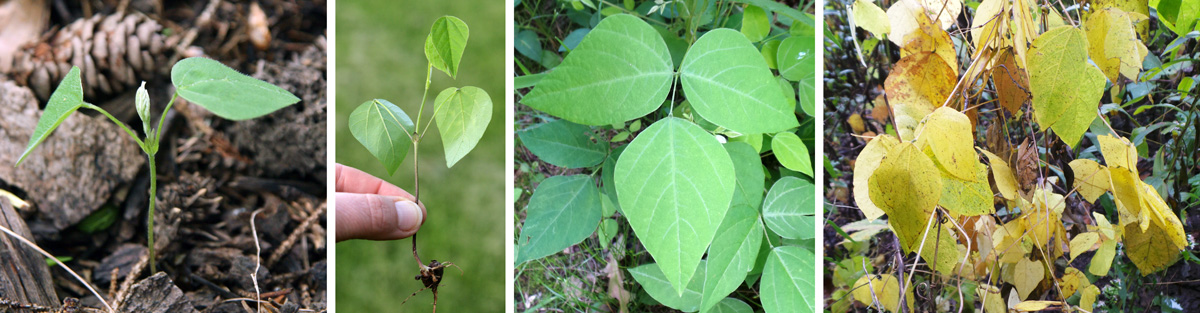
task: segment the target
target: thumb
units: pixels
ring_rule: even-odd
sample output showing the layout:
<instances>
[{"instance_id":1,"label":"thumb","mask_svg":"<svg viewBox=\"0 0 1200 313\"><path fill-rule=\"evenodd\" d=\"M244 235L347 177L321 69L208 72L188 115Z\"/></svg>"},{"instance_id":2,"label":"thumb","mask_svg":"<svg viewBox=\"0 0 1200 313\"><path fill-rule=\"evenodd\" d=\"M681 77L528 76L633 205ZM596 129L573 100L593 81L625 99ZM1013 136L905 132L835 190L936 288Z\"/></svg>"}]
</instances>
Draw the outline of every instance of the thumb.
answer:
<instances>
[{"instance_id":1,"label":"thumb","mask_svg":"<svg viewBox=\"0 0 1200 313\"><path fill-rule=\"evenodd\" d=\"M411 198L338 192L335 199L336 233L336 240L340 242L348 239L393 240L410 237L417 232L424 221L426 213L424 206L413 202Z\"/></svg>"}]
</instances>

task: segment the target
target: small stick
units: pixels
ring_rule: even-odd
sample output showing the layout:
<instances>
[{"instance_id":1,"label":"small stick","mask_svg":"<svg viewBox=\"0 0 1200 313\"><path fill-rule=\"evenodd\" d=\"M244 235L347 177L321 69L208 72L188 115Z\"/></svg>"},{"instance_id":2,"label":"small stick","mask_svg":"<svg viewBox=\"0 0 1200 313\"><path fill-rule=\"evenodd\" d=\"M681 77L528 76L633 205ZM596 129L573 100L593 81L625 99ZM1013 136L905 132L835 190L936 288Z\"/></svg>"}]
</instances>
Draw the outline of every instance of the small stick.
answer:
<instances>
[{"instance_id":1,"label":"small stick","mask_svg":"<svg viewBox=\"0 0 1200 313\"><path fill-rule=\"evenodd\" d=\"M263 210L260 208L252 213L250 217L250 224L256 249L256 260L255 269L251 276L252 282L254 286L256 296L255 300L261 301L261 293L258 285L257 274L261 266L261 248L257 234L255 223L255 216ZM256 301L256 312L261 312L261 304Z\"/></svg>"},{"instance_id":2,"label":"small stick","mask_svg":"<svg viewBox=\"0 0 1200 313\"><path fill-rule=\"evenodd\" d=\"M47 252L31 241L13 232L6 227L0 225L0 230L40 253L49 260L53 260L58 265L65 270L84 285L89 291L95 295L108 310L110 312L116 312L90 284L57 258Z\"/></svg>"},{"instance_id":3,"label":"small stick","mask_svg":"<svg viewBox=\"0 0 1200 313\"><path fill-rule=\"evenodd\" d=\"M297 229L293 231L285 241L278 247L275 250L267 260L267 267L270 268L284 255L286 251L291 249L304 232L305 233L315 224L316 220L322 216L324 208L318 208L315 212L311 212Z\"/></svg>"}]
</instances>

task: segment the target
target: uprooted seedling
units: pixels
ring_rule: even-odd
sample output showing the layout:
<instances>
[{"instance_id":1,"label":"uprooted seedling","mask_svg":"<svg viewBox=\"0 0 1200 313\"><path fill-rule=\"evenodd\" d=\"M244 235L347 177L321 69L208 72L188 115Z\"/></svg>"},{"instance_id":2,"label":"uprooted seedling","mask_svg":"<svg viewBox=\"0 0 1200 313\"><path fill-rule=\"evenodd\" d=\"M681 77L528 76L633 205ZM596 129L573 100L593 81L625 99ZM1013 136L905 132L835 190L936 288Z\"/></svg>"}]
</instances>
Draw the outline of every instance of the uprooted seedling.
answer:
<instances>
[{"instance_id":1,"label":"uprooted seedling","mask_svg":"<svg viewBox=\"0 0 1200 313\"><path fill-rule=\"evenodd\" d=\"M428 62L423 94L415 124L402 109L387 100L373 99L358 106L349 116L349 127L353 136L377 158L382 162L390 175L395 174L411 147L413 153L414 201L419 203L420 196L418 166L420 161L417 157L420 143L432 122L436 119L444 146L447 167L451 167L472 150L483 136L492 115L492 102L489 95L482 89L470 86L460 88L452 87L443 90L435 99L433 115L422 128L421 121L434 67L452 77L456 76L469 33L467 25L461 20L452 16L443 16L435 21L425 43L425 54ZM442 263L435 260L427 265L421 262L416 249L416 234L412 238L413 255L419 267L419 274L415 279L423 281L424 287L413 294L430 288L434 295L434 311L436 311L437 291L445 267L456 266L449 262Z\"/></svg>"}]
</instances>

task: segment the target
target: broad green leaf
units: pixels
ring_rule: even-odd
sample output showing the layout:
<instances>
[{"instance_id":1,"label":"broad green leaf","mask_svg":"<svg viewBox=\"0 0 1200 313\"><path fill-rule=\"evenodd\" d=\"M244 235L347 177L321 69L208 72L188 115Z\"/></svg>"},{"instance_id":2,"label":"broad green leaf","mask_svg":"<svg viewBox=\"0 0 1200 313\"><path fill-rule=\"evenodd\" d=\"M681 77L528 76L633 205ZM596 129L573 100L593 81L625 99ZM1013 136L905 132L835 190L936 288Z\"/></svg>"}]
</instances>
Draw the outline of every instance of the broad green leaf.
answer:
<instances>
[{"instance_id":1,"label":"broad green leaf","mask_svg":"<svg viewBox=\"0 0 1200 313\"><path fill-rule=\"evenodd\" d=\"M536 31L527 29L519 32L515 35L514 43L514 47L518 52L536 62L540 63L543 53L540 38Z\"/></svg>"},{"instance_id":2,"label":"broad green leaf","mask_svg":"<svg viewBox=\"0 0 1200 313\"><path fill-rule=\"evenodd\" d=\"M591 176L587 175L572 175L570 176L553 176L541 182L533 193L526 208L526 218L517 244L519 248L516 264L548 256L583 241L594 233L601 219L602 203L600 192Z\"/></svg>"},{"instance_id":3,"label":"broad green leaf","mask_svg":"<svg viewBox=\"0 0 1200 313\"><path fill-rule=\"evenodd\" d=\"M725 298L716 304L709 313L752 313L754 312L750 306L741 300L734 298Z\"/></svg>"},{"instance_id":4,"label":"broad green leaf","mask_svg":"<svg viewBox=\"0 0 1200 313\"><path fill-rule=\"evenodd\" d=\"M194 57L182 60L175 64L171 71L171 78L179 96L210 111L223 118L233 120L243 120L255 118L275 111L301 101L296 96L279 87L243 74L214 60L201 57Z\"/></svg>"},{"instance_id":5,"label":"broad green leaf","mask_svg":"<svg viewBox=\"0 0 1200 313\"><path fill-rule=\"evenodd\" d=\"M736 175L736 188L731 202L730 207L743 206L748 206L758 212L761 208L765 186L765 175L762 164L761 159L756 151L749 144L741 142L730 142L723 145L733 162Z\"/></svg>"},{"instance_id":6,"label":"broad green leaf","mask_svg":"<svg viewBox=\"0 0 1200 313\"><path fill-rule=\"evenodd\" d=\"M980 179L973 181L966 181L949 175L945 172L940 172L943 183L942 195L938 204L945 208L954 215L973 216L994 213L993 199L994 197L987 179L988 167L976 161L976 174Z\"/></svg>"},{"instance_id":7,"label":"broad green leaf","mask_svg":"<svg viewBox=\"0 0 1200 313\"><path fill-rule=\"evenodd\" d=\"M806 180L794 177L784 177L775 182L767 194L763 206L763 220L768 227L782 237L790 239L809 239L814 238L816 229L814 216L816 203L815 199L816 195L815 186Z\"/></svg>"},{"instance_id":8,"label":"broad green leaf","mask_svg":"<svg viewBox=\"0 0 1200 313\"><path fill-rule=\"evenodd\" d=\"M468 86L460 89L453 87L443 90L435 100L435 117L445 151L447 167L451 167L473 150L485 132L492 116L492 101L489 95L483 90L476 87Z\"/></svg>"},{"instance_id":9,"label":"broad green leaf","mask_svg":"<svg viewBox=\"0 0 1200 313\"><path fill-rule=\"evenodd\" d=\"M793 81L804 81L811 80L815 74L815 55L814 51L815 41L815 37L802 35L787 38L780 44L777 54L777 64L781 77Z\"/></svg>"},{"instance_id":10,"label":"broad green leaf","mask_svg":"<svg viewBox=\"0 0 1200 313\"><path fill-rule=\"evenodd\" d=\"M891 148L900 142L896 138L888 135L881 135L870 140L860 153L856 159L854 169L853 193L855 201L867 220L874 220L884 215L884 211L877 206L871 199L869 188L869 179L878 167L885 156Z\"/></svg>"},{"instance_id":11,"label":"broad green leaf","mask_svg":"<svg viewBox=\"0 0 1200 313\"><path fill-rule=\"evenodd\" d=\"M659 33L639 18L624 13L606 18L590 31L573 51L521 101L533 108L573 122L588 125L612 125L643 116L659 108L667 97L673 73L673 66L668 48Z\"/></svg>"},{"instance_id":12,"label":"broad green leaf","mask_svg":"<svg viewBox=\"0 0 1200 313\"><path fill-rule=\"evenodd\" d=\"M685 312L694 312L698 310L701 298L701 289L704 283L705 271L705 261L701 261L698 266L696 279L690 281L682 292L677 293L673 285L658 264L651 263L628 269L630 274L653 299L666 306Z\"/></svg>"},{"instance_id":13,"label":"broad green leaf","mask_svg":"<svg viewBox=\"0 0 1200 313\"><path fill-rule=\"evenodd\" d=\"M901 142L892 147L869 179L869 192L871 200L885 212L904 252L908 253L916 250L932 214L942 194L942 184L939 172L931 160L911 143Z\"/></svg>"},{"instance_id":14,"label":"broad green leaf","mask_svg":"<svg viewBox=\"0 0 1200 313\"><path fill-rule=\"evenodd\" d=\"M601 181L604 192L610 199L618 211L622 210L617 195L614 176L617 161L622 153L626 149L627 145L622 145L612 150L612 151L603 163L601 171Z\"/></svg>"},{"instance_id":15,"label":"broad green leaf","mask_svg":"<svg viewBox=\"0 0 1200 313\"><path fill-rule=\"evenodd\" d=\"M768 67L772 69L777 69L777 54L779 45L783 41L779 40L768 40L770 41L763 42L760 48L760 52L767 63Z\"/></svg>"},{"instance_id":16,"label":"broad green leaf","mask_svg":"<svg viewBox=\"0 0 1200 313\"><path fill-rule=\"evenodd\" d=\"M1105 82L1104 74L1097 68L1087 62L1087 41L1082 30L1067 26L1063 26L1045 32L1037 38L1027 57L1029 80L1033 98L1034 115L1042 131L1053 128L1056 135L1071 147L1075 148L1083 134L1097 115L1097 107L1104 92Z\"/></svg>"},{"instance_id":17,"label":"broad green leaf","mask_svg":"<svg viewBox=\"0 0 1200 313\"><path fill-rule=\"evenodd\" d=\"M352 135L378 159L382 162L390 175L394 174L405 158L408 151L413 143L410 134L414 128L413 122L404 111L387 100L375 99L364 103L357 107L348 118L349 127Z\"/></svg>"},{"instance_id":18,"label":"broad green leaf","mask_svg":"<svg viewBox=\"0 0 1200 313\"><path fill-rule=\"evenodd\" d=\"M642 241L647 250L656 261L678 293L682 293L685 285L691 280L699 262L729 208L735 187L735 171L730 157L715 138L695 124L679 118L669 117L650 125L630 143L617 162L614 177L620 205L631 226L639 238L655 238Z\"/></svg>"},{"instance_id":19,"label":"broad green leaf","mask_svg":"<svg viewBox=\"0 0 1200 313\"><path fill-rule=\"evenodd\" d=\"M811 157L807 148L803 142L796 134L789 132L782 132L775 135L772 141L772 147L776 157L783 166L787 168L807 175L813 178L813 171Z\"/></svg>"},{"instance_id":20,"label":"broad green leaf","mask_svg":"<svg viewBox=\"0 0 1200 313\"><path fill-rule=\"evenodd\" d=\"M1088 52L1093 62L1097 64L1110 82L1118 83L1121 76L1131 80L1137 80L1137 76L1142 68L1142 60L1146 57L1148 50L1144 44L1137 38L1132 16L1119 9L1112 8L1098 10L1090 15L1083 24L1087 36Z\"/></svg>"},{"instance_id":21,"label":"broad green leaf","mask_svg":"<svg viewBox=\"0 0 1200 313\"><path fill-rule=\"evenodd\" d=\"M812 298L815 286L813 279L816 268L814 264L815 256L808 250L798 246L781 246L773 249L770 254L763 272L760 290L764 311L768 313L796 312L801 313L813 312L819 304L817 300Z\"/></svg>"},{"instance_id":22,"label":"broad green leaf","mask_svg":"<svg viewBox=\"0 0 1200 313\"><path fill-rule=\"evenodd\" d=\"M734 30L722 28L708 32L695 42L684 58L680 68L681 83L691 105L700 116L716 125L744 134L763 133L772 133L798 126L794 111L794 106L790 106L758 50L741 34Z\"/></svg>"},{"instance_id":23,"label":"broad green leaf","mask_svg":"<svg viewBox=\"0 0 1200 313\"><path fill-rule=\"evenodd\" d=\"M578 168L594 166L603 162L608 151L608 143L599 137L594 140L590 128L564 120L557 120L538 125L521 131L518 134L523 144L543 161L560 167L571 168Z\"/></svg>"},{"instance_id":24,"label":"broad green leaf","mask_svg":"<svg viewBox=\"0 0 1200 313\"><path fill-rule=\"evenodd\" d=\"M770 20L766 13L762 8L755 6L747 6L743 12L741 31L744 36L751 42L758 42L764 39L770 32Z\"/></svg>"},{"instance_id":25,"label":"broad green leaf","mask_svg":"<svg viewBox=\"0 0 1200 313\"><path fill-rule=\"evenodd\" d=\"M744 205L736 205L731 207L724 220L718 228L715 238L709 250L702 294L701 311L706 311L738 288L745 279L748 273L753 267L761 245L763 229L757 209Z\"/></svg>"},{"instance_id":26,"label":"broad green leaf","mask_svg":"<svg viewBox=\"0 0 1200 313\"><path fill-rule=\"evenodd\" d=\"M444 72L451 77L455 77L469 36L469 27L460 19L453 16L442 16L435 21L425 42L425 56L432 66Z\"/></svg>"},{"instance_id":27,"label":"broad green leaf","mask_svg":"<svg viewBox=\"0 0 1200 313\"><path fill-rule=\"evenodd\" d=\"M29 140L27 147L16 163L16 167L41 143L71 114L84 104L82 85L79 68L73 66L53 92Z\"/></svg>"},{"instance_id":28,"label":"broad green leaf","mask_svg":"<svg viewBox=\"0 0 1200 313\"><path fill-rule=\"evenodd\" d=\"M890 32L890 26L887 14L872 1L868 0L856 0L851 9L852 17L857 26L866 30L872 34L877 38L882 38Z\"/></svg>"}]
</instances>

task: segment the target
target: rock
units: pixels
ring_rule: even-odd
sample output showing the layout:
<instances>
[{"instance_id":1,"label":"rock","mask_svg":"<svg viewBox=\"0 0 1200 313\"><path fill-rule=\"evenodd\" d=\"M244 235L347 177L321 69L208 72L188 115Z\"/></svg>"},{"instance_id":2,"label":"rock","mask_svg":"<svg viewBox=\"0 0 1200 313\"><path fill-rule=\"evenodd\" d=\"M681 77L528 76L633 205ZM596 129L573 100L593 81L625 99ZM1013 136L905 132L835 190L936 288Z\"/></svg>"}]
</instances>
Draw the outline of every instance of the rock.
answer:
<instances>
[{"instance_id":1,"label":"rock","mask_svg":"<svg viewBox=\"0 0 1200 313\"><path fill-rule=\"evenodd\" d=\"M18 168L14 165L25 148L41 115L38 102L30 91L9 81L0 81L0 123L0 180L23 191L34 205L38 213L30 223L32 229L58 231L77 223L97 209L106 201L117 186L130 182L141 168L145 160L136 144L124 131L103 116L89 116L78 111L65 119L56 130L27 157ZM45 224L49 227L40 228L33 224Z\"/></svg>"},{"instance_id":2,"label":"rock","mask_svg":"<svg viewBox=\"0 0 1200 313\"><path fill-rule=\"evenodd\" d=\"M158 273L135 284L116 311L130 313L174 313L197 312L182 292L163 271Z\"/></svg>"}]
</instances>

